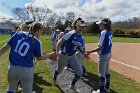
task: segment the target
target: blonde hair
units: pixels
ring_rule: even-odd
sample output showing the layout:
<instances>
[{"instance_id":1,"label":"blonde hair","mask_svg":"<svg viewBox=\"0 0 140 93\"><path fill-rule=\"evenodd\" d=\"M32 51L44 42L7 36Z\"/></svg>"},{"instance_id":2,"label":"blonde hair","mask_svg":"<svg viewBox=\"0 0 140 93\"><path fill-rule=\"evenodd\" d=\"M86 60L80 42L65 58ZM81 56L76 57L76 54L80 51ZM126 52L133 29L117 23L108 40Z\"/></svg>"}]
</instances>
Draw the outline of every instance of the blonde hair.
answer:
<instances>
[{"instance_id":1,"label":"blonde hair","mask_svg":"<svg viewBox=\"0 0 140 93\"><path fill-rule=\"evenodd\" d=\"M34 33L38 31L40 30L38 29L43 29L43 25L40 23L37 22L32 24L34 25L31 27L30 26L29 33L25 39L26 39L30 36L28 35L31 34L33 35L32 41L34 44Z\"/></svg>"},{"instance_id":2,"label":"blonde hair","mask_svg":"<svg viewBox=\"0 0 140 93\"><path fill-rule=\"evenodd\" d=\"M21 30L26 29L27 29L27 26L25 22L23 22L20 26L20 28Z\"/></svg>"}]
</instances>

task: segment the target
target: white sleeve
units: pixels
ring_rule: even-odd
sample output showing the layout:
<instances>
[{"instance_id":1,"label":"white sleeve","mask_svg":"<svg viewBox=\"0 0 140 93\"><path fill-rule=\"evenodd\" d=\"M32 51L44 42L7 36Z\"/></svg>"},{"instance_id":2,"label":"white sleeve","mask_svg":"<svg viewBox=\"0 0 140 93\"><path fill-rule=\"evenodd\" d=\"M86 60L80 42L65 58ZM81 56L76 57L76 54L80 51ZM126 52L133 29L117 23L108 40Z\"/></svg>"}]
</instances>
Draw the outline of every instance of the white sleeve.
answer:
<instances>
[{"instance_id":1,"label":"white sleeve","mask_svg":"<svg viewBox=\"0 0 140 93\"><path fill-rule=\"evenodd\" d=\"M107 31L102 31L100 36L98 46L102 46L105 38L106 32Z\"/></svg>"},{"instance_id":2,"label":"white sleeve","mask_svg":"<svg viewBox=\"0 0 140 93\"><path fill-rule=\"evenodd\" d=\"M70 32L64 35L63 36L62 38L66 40L68 40L72 35L74 31L70 31Z\"/></svg>"}]
</instances>

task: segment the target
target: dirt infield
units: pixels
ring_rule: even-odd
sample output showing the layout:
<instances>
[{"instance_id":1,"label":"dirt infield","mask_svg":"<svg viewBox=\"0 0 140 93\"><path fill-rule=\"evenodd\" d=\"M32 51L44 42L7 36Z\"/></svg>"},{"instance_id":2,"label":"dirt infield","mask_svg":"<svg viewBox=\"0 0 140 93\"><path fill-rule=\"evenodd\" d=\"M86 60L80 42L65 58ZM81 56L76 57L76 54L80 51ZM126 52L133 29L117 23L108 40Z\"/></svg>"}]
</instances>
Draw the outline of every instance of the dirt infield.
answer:
<instances>
[{"instance_id":1,"label":"dirt infield","mask_svg":"<svg viewBox=\"0 0 140 93\"><path fill-rule=\"evenodd\" d=\"M140 51L140 43L113 43L112 52L112 58L110 64L111 69L130 78L139 82L140 82L140 53L139 55ZM86 44L86 50L89 50L97 47L97 43L88 43L90 44ZM98 62L97 61L97 54L91 54L90 57L91 55L91 60L94 61Z\"/></svg>"}]
</instances>

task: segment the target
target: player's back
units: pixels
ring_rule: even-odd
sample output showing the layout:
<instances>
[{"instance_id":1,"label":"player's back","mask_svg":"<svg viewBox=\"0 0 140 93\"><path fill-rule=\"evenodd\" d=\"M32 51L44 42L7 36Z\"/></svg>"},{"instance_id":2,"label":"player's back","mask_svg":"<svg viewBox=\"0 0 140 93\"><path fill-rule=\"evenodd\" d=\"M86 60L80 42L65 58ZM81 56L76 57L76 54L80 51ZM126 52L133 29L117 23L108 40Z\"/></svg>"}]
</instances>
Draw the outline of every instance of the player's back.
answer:
<instances>
[{"instance_id":1,"label":"player's back","mask_svg":"<svg viewBox=\"0 0 140 93\"><path fill-rule=\"evenodd\" d=\"M34 64L34 56L40 56L42 55L41 51L41 47L40 42L35 36L33 38L33 35L32 35L27 32L19 32L15 34L8 42L8 43L11 47L10 55L9 59L11 63L11 64L16 65L27 67L32 67Z\"/></svg>"}]
</instances>

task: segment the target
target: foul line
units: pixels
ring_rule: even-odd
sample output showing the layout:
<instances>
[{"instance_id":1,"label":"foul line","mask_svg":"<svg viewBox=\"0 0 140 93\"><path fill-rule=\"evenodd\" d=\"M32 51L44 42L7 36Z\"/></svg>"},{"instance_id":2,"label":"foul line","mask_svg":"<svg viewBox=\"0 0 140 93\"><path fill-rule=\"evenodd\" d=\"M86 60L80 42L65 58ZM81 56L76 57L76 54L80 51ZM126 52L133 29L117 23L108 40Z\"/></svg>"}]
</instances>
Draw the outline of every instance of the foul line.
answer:
<instances>
[{"instance_id":1,"label":"foul line","mask_svg":"<svg viewBox=\"0 0 140 93\"><path fill-rule=\"evenodd\" d=\"M123 65L134 69L140 70L140 68L135 66L130 65L119 61L112 59L110 60ZM93 53L91 54L97 55L97 53Z\"/></svg>"},{"instance_id":2,"label":"foul line","mask_svg":"<svg viewBox=\"0 0 140 93\"><path fill-rule=\"evenodd\" d=\"M126 66L132 68L139 70L140 70L140 68L139 68L135 66L129 65L125 63L111 59L111 61L114 61L115 62Z\"/></svg>"}]
</instances>

